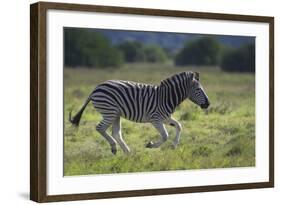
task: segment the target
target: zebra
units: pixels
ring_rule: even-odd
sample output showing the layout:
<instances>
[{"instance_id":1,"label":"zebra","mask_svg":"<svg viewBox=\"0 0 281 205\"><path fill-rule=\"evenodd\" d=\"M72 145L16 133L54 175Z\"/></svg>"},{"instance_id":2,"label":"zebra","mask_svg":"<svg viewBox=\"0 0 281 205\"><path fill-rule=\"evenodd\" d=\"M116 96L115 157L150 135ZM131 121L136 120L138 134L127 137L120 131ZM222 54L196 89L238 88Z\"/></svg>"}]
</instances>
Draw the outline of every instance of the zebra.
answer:
<instances>
[{"instance_id":1,"label":"zebra","mask_svg":"<svg viewBox=\"0 0 281 205\"><path fill-rule=\"evenodd\" d=\"M182 127L180 123L171 116L178 105L186 99L190 100L194 103L198 105L203 109L207 109L210 104L207 96L199 80L199 73L190 71L186 72L181 72L161 81L159 86L135 82L119 80L108 80L98 85L89 96L82 107L72 119L70 111L69 116L69 120L73 125L78 126L83 112L90 101L92 101L94 108L102 115L102 119L96 127L96 130L107 140L111 147L111 152L116 155L117 151L117 142L125 154L126 153L130 153L130 149L123 139L121 132L121 125L120 118L122 117L128 120L141 123L151 123L156 129L160 135L159 139L155 142L151 141L146 144L146 148L157 148L165 142L168 138L168 133L164 124L175 127L176 131L176 135L173 144L175 148L179 143ZM112 135L108 134L107 129L112 125Z\"/></svg>"}]
</instances>

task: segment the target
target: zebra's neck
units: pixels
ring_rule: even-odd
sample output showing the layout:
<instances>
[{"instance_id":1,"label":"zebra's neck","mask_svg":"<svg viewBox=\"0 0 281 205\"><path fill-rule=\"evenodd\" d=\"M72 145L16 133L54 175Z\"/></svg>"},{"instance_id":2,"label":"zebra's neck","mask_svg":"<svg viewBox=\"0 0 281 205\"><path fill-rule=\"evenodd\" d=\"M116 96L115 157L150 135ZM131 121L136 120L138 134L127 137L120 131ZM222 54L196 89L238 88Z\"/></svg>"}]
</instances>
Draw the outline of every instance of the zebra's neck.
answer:
<instances>
[{"instance_id":1,"label":"zebra's neck","mask_svg":"<svg viewBox=\"0 0 281 205\"><path fill-rule=\"evenodd\" d=\"M183 81L178 80L170 81L168 80L161 83L160 87L160 91L159 102L162 112L166 112L167 114L171 114L175 111L176 107L188 97L188 92L187 83Z\"/></svg>"}]
</instances>

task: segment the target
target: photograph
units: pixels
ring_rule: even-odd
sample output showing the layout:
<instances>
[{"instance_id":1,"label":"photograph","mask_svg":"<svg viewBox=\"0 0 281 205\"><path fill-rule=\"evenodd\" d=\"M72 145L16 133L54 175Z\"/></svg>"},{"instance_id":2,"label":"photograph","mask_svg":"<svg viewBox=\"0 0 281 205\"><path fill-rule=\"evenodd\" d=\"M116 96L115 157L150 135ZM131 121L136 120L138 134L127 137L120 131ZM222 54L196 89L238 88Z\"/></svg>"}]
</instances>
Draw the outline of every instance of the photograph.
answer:
<instances>
[{"instance_id":1,"label":"photograph","mask_svg":"<svg viewBox=\"0 0 281 205\"><path fill-rule=\"evenodd\" d=\"M125 7L62 3L38 2L30 7L30 139L30 197L32 201L45 202L159 195L274 187L274 17L219 13Z\"/></svg>"},{"instance_id":2,"label":"photograph","mask_svg":"<svg viewBox=\"0 0 281 205\"><path fill-rule=\"evenodd\" d=\"M255 133L255 84L256 40L255 36L164 32L110 29L70 27L63 27L63 176L122 174L148 172L160 172L188 170L221 169L256 166Z\"/></svg>"}]
</instances>

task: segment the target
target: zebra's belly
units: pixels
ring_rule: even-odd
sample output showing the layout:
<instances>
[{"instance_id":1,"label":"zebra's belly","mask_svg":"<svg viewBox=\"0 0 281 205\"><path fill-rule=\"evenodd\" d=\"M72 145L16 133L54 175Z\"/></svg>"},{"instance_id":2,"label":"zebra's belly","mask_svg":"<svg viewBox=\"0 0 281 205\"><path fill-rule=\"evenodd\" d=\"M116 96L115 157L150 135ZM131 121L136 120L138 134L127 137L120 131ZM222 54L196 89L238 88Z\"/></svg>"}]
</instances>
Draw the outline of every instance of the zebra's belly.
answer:
<instances>
[{"instance_id":1,"label":"zebra's belly","mask_svg":"<svg viewBox=\"0 0 281 205\"><path fill-rule=\"evenodd\" d=\"M94 102L93 101L93 105L98 112L104 116L109 115L113 117L116 115L117 116L121 116L121 117L130 121L142 123L146 123L151 121L151 117L149 114L145 113L131 113L126 110L126 108L118 106L119 105L111 106L98 104L98 105Z\"/></svg>"},{"instance_id":2,"label":"zebra's belly","mask_svg":"<svg viewBox=\"0 0 281 205\"><path fill-rule=\"evenodd\" d=\"M127 116L123 113L121 113L121 117L130 121L142 123L146 123L151 121L151 117L149 115L145 114L144 114L140 116L133 115L129 116Z\"/></svg>"}]
</instances>

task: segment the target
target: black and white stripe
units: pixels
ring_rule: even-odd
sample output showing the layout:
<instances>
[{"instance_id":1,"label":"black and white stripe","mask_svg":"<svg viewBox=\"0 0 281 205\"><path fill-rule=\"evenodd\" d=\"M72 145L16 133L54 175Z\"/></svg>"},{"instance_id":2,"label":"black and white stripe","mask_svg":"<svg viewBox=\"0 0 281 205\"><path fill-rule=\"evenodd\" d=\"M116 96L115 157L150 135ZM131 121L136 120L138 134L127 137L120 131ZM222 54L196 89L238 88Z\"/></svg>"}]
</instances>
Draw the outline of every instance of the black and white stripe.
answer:
<instances>
[{"instance_id":1,"label":"black and white stripe","mask_svg":"<svg viewBox=\"0 0 281 205\"><path fill-rule=\"evenodd\" d=\"M116 80L109 80L98 85L88 98L84 105L72 120L70 113L70 120L73 124L78 125L82 114L87 105L91 100L97 112L100 112L103 118L96 128L105 138L110 143L112 151L115 155L116 151L116 141L126 153L130 150L123 140L121 134L121 130L120 117L136 122L151 122L159 132L162 137L155 143L151 142L147 144L147 147L159 147L167 139L168 134L165 128L164 124L169 124L177 129L177 135L174 144L178 145L181 126L171 115L179 104L187 98L203 108L207 108L209 104L208 98L203 89L199 81L199 73L187 72L182 72L163 80L159 86L128 81ZM112 125L113 127L112 137L106 132L107 128Z\"/></svg>"}]
</instances>

